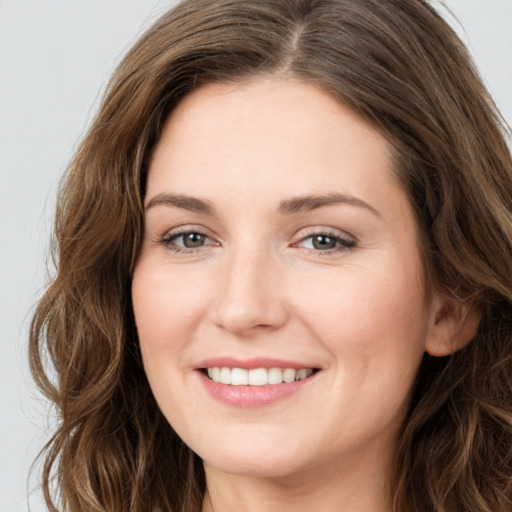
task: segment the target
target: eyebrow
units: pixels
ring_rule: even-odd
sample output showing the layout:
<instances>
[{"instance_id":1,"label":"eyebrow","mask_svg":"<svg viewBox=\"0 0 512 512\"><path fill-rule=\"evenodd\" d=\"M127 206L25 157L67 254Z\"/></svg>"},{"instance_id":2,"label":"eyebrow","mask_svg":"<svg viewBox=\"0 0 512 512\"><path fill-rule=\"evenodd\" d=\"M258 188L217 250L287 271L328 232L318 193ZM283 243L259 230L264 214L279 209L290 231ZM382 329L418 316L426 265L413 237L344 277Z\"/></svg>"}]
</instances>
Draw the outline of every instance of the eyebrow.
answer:
<instances>
[{"instance_id":1,"label":"eyebrow","mask_svg":"<svg viewBox=\"0 0 512 512\"><path fill-rule=\"evenodd\" d=\"M310 195L288 199L282 202L279 207L279 211L285 214L302 213L325 206L336 204L346 204L352 206L361 207L367 209L379 218L382 215L372 206L360 199L349 194L337 193L329 193L331 194L317 195Z\"/></svg>"},{"instance_id":2,"label":"eyebrow","mask_svg":"<svg viewBox=\"0 0 512 512\"><path fill-rule=\"evenodd\" d=\"M367 209L375 215L381 217L380 213L370 205L362 200L349 194L337 193L329 193L331 194L313 195L308 195L287 199L281 202L277 210L283 214L304 213L325 206L337 204L346 204L352 206L361 207ZM173 206L191 211L197 213L205 214L211 216L215 215L215 209L210 201L185 195L178 195L167 193L162 193L155 196L149 201L145 207L146 211L158 205Z\"/></svg>"},{"instance_id":3,"label":"eyebrow","mask_svg":"<svg viewBox=\"0 0 512 512\"><path fill-rule=\"evenodd\" d=\"M145 207L146 211L153 207L160 205L174 206L198 213L209 215L215 215L215 210L213 206L209 201L202 199L184 195L177 195L166 193L161 193L152 198Z\"/></svg>"}]
</instances>

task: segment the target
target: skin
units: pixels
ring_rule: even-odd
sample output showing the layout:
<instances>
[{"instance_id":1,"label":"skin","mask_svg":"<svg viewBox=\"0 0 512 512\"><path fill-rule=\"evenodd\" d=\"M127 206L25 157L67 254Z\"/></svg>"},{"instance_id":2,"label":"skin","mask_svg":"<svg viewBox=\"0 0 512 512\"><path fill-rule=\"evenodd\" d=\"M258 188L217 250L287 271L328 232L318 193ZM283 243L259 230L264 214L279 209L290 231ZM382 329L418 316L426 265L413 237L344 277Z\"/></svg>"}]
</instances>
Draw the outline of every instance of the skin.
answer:
<instances>
[{"instance_id":1,"label":"skin","mask_svg":"<svg viewBox=\"0 0 512 512\"><path fill-rule=\"evenodd\" d=\"M423 352L448 353L455 323L439 296L427 301L413 211L406 195L393 176L390 144L356 114L313 85L271 78L259 78L235 86L216 84L206 86L186 97L168 119L151 161L146 192L145 238L133 279L133 304L144 364L152 390L166 418L185 442L204 460L209 492L203 510L242 511L350 511L383 512L389 510L386 477L389 473L397 437L409 403L412 386ZM231 406L213 399L206 391L195 365L204 359L223 356L240 358L267 357L298 361L320 370L300 391L268 405L252 408ZM280 205L291 198L343 194L351 200L290 212L280 211ZM202 199L214 212L190 211L190 202L179 205L161 201L163 193ZM195 249L185 249L182 231L205 234ZM311 235L328 233L334 243L328 250L316 249Z\"/></svg>"}]
</instances>

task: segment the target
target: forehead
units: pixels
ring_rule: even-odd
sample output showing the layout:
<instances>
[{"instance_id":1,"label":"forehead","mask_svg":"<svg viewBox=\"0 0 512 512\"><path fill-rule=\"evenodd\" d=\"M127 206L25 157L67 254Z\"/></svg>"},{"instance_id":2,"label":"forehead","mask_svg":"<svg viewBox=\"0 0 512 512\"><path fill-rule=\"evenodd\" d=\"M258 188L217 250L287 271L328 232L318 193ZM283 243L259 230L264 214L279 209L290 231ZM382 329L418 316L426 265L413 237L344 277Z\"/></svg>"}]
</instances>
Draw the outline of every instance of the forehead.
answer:
<instances>
[{"instance_id":1,"label":"forehead","mask_svg":"<svg viewBox=\"0 0 512 512\"><path fill-rule=\"evenodd\" d=\"M310 84L274 79L259 79L236 85L212 84L203 87L184 98L168 119L154 152L150 167L152 174L172 168L177 174L185 166L189 171L214 167L216 179L220 179L219 171L238 169L231 177L242 176L244 169L250 169L254 174L271 173L277 177L280 170L293 165L295 180L300 180L302 176L314 174L319 179L325 166L337 167L342 174L345 169L351 169L354 174L370 161L382 170L391 171L391 147L383 137L351 110L317 87Z\"/></svg>"}]
</instances>

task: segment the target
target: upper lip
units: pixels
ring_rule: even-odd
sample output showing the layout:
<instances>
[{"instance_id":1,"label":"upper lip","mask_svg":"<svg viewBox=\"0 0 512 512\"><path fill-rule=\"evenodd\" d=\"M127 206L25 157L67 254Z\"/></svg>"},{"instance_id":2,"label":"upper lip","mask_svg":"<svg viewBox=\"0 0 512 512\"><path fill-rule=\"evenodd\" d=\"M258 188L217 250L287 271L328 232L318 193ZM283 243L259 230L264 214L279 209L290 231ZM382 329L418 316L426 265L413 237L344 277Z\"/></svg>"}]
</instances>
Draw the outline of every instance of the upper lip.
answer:
<instances>
[{"instance_id":1,"label":"upper lip","mask_svg":"<svg viewBox=\"0 0 512 512\"><path fill-rule=\"evenodd\" d=\"M311 364L294 361L262 357L246 359L239 359L231 357L216 357L204 360L195 365L194 364L194 369L201 369L217 367L240 368L249 370L259 368L290 368L298 370L305 368L319 368Z\"/></svg>"}]
</instances>

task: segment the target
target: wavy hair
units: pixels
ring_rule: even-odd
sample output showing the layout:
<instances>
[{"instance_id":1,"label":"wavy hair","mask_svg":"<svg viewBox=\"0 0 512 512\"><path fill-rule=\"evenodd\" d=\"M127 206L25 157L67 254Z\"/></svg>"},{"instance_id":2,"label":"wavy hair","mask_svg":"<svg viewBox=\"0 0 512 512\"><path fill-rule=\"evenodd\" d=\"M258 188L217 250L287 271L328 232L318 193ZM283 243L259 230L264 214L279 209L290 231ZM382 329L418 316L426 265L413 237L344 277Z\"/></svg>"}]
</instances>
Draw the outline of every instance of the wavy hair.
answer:
<instances>
[{"instance_id":1,"label":"wavy hair","mask_svg":"<svg viewBox=\"0 0 512 512\"><path fill-rule=\"evenodd\" d=\"M55 512L59 506L70 512L156 511L199 512L206 487L201 460L178 438L157 407L143 370L131 304L131 280L143 233L143 200L148 160L166 119L183 96L209 82L232 82L260 75L288 77L317 85L362 116L393 145L396 176L408 194L416 214L428 285L469 307L479 308L483 316L477 335L466 347L443 359L424 355L410 409L399 439L391 488L394 512L510 512L512 506L512 163L504 124L460 40L430 5L422 0L184 0L155 23L131 49L112 76L97 115L70 164L59 193L54 231L55 274L32 319L29 362L36 382L58 411L58 428L44 449L43 487L48 508Z\"/></svg>"}]
</instances>

